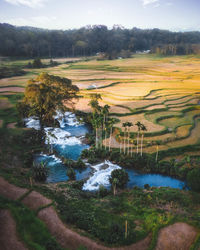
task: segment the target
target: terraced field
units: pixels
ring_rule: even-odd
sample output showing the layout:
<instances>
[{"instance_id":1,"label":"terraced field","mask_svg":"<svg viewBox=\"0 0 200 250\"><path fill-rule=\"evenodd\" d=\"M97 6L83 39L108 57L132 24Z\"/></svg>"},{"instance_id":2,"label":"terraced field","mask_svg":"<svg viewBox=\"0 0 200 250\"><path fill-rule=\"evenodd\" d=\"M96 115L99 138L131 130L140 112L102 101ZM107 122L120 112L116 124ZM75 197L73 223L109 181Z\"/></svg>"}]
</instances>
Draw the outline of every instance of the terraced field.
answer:
<instances>
[{"instance_id":1,"label":"terraced field","mask_svg":"<svg viewBox=\"0 0 200 250\"><path fill-rule=\"evenodd\" d=\"M144 135L144 152L152 153L156 151L159 143L159 150L167 150L171 148L183 147L189 145L196 145L200 143L200 123L198 117L200 117L200 58L197 56L187 56L159 57L155 55L135 55L134 58L113 60L111 61L85 60L69 63L64 59L60 60L61 64L55 67L40 69L26 69L27 73L25 76L13 77L0 80L0 109L6 111L6 108L10 108L15 101L8 97L14 95L23 91L27 81L43 71L72 79L73 83L78 85L82 97L75 105L76 109L86 112L90 112L89 101L89 95L93 93L98 93L102 95L101 105L109 104L111 106L110 111L110 115L118 119L115 127L123 131L122 124L127 121L131 121L134 125L138 120L146 126L147 130ZM130 129L132 140L136 140L137 128L135 125ZM119 142L113 138L110 145L114 147L119 147ZM0 116L0 120L4 120L1 125L6 126L4 118L5 116ZM135 151L135 144L130 145ZM7 119L7 123L14 121ZM21 64L26 63L22 60ZM13 62L16 64L21 62Z\"/></svg>"}]
</instances>

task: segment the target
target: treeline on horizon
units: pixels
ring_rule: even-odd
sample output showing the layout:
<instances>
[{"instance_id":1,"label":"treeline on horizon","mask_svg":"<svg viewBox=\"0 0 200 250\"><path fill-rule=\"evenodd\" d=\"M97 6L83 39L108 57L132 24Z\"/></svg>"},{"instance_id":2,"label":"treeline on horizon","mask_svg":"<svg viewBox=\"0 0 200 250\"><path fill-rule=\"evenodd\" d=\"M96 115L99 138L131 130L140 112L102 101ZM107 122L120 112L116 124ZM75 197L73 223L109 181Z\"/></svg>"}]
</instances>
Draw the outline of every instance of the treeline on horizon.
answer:
<instances>
[{"instance_id":1,"label":"treeline on horizon","mask_svg":"<svg viewBox=\"0 0 200 250\"><path fill-rule=\"evenodd\" d=\"M151 50L151 52L166 55L200 54L200 32L173 32L165 30L155 29L139 29L137 28L127 29L117 25L110 29L103 25L97 25L84 27L79 29L67 30L49 30L30 27L19 27L8 24L0 24L0 56L36 58L37 57L47 57L51 58L56 57L64 57L87 56L95 55L97 53L105 53L109 55L109 59L114 59L111 57L115 57L122 51L134 52L138 51Z\"/></svg>"}]
</instances>

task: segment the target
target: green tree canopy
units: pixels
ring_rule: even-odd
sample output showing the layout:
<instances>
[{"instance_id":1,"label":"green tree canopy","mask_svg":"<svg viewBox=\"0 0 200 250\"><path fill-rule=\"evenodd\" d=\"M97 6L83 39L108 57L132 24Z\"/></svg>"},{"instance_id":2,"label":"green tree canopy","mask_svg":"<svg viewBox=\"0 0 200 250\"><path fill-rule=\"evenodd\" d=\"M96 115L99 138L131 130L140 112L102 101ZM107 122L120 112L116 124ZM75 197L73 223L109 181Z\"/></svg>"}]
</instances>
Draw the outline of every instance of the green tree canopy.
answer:
<instances>
[{"instance_id":1,"label":"green tree canopy","mask_svg":"<svg viewBox=\"0 0 200 250\"><path fill-rule=\"evenodd\" d=\"M187 182L189 187L193 190L199 192L200 190L200 168L196 168L192 170L187 174Z\"/></svg>"},{"instance_id":2,"label":"green tree canopy","mask_svg":"<svg viewBox=\"0 0 200 250\"><path fill-rule=\"evenodd\" d=\"M124 169L116 169L112 171L111 176L109 179L110 182L113 186L113 184L117 186L116 187L120 188L124 188L126 185L129 179L128 174Z\"/></svg>"},{"instance_id":3,"label":"green tree canopy","mask_svg":"<svg viewBox=\"0 0 200 250\"><path fill-rule=\"evenodd\" d=\"M31 116L36 116L39 120L42 128L44 124L48 124L53 121L53 117L56 113L57 110L63 112L66 110L65 103L73 103L72 100L77 97L78 87L72 84L71 80L66 78L62 78L57 76L50 75L46 73L42 73L34 79L29 80L27 85L25 89L25 96L22 102L17 105L20 114L24 117Z\"/></svg>"}]
</instances>

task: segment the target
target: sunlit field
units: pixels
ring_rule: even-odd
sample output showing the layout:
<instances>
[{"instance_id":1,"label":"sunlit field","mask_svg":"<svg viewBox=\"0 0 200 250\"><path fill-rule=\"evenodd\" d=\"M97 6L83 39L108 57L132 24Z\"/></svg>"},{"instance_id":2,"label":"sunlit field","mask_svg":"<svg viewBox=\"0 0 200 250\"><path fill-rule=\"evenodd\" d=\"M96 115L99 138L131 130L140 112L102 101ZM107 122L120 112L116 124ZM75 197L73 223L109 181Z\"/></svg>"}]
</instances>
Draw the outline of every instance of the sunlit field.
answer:
<instances>
[{"instance_id":1,"label":"sunlit field","mask_svg":"<svg viewBox=\"0 0 200 250\"><path fill-rule=\"evenodd\" d=\"M152 153L157 150L157 145L159 145L159 150L167 150L172 148L183 147L189 145L198 145L200 141L200 70L200 58L197 56L181 56L165 57L153 55L135 55L129 59L105 60L99 60L93 59L87 60L79 58L61 59L57 60L60 64L58 66L39 69L24 69L28 74L17 77L5 78L0 80L0 105L1 109L11 108L15 102L10 96L11 94L15 95L23 92L28 79L34 78L38 74L42 72L46 72L71 79L80 89L80 96L82 96L75 105L75 109L90 113L90 108L88 104L90 100L90 94L95 93L101 94L102 100L99 101L101 105L109 104L111 116L118 118L115 127L123 131L122 123L129 121L134 124L138 121L142 122L147 128L144 137L144 152ZM135 150L134 139L135 141L138 127L134 126L130 128L132 141L131 147ZM14 61L12 62L2 62L8 65L26 65L29 61ZM112 147L119 147L120 142L118 137L112 139ZM1 119L1 126L6 126L8 125ZM47 60L42 61L47 63Z\"/></svg>"}]
</instances>

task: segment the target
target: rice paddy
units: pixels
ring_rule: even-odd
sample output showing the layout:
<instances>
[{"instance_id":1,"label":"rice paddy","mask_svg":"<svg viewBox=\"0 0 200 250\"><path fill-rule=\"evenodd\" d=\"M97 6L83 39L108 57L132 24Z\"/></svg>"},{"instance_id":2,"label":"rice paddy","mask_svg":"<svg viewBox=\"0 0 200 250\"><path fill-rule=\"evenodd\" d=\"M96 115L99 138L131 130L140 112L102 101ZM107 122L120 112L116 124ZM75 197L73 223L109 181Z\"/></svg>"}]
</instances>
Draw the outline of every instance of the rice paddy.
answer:
<instances>
[{"instance_id":1,"label":"rice paddy","mask_svg":"<svg viewBox=\"0 0 200 250\"><path fill-rule=\"evenodd\" d=\"M28 79L34 78L38 74L42 72L46 72L71 79L80 89L81 98L75 104L76 109L86 112L90 112L89 101L89 95L93 93L101 94L102 98L100 105L110 104L110 115L118 119L115 127L123 131L122 123L128 121L134 124L139 121L145 125L147 130L144 134L144 152L152 153L156 151L156 142L159 143L160 150L167 150L171 148L181 147L189 145L195 145L200 143L200 124L199 120L200 114L200 60L198 56L184 56L162 57L154 55L135 55L129 59L108 60L100 61L92 59L86 61L78 59L77 61L68 63L66 59L61 59L59 66L40 69L26 69L27 74L23 76L1 79L0 82L0 108L11 107L10 101L7 97L23 91ZM136 138L137 128L138 127L134 126L129 129ZM119 145L113 137L110 145L117 148ZM20 64L20 61L14 63ZM24 60L21 64L25 64ZM133 149L136 146L132 145Z\"/></svg>"}]
</instances>

